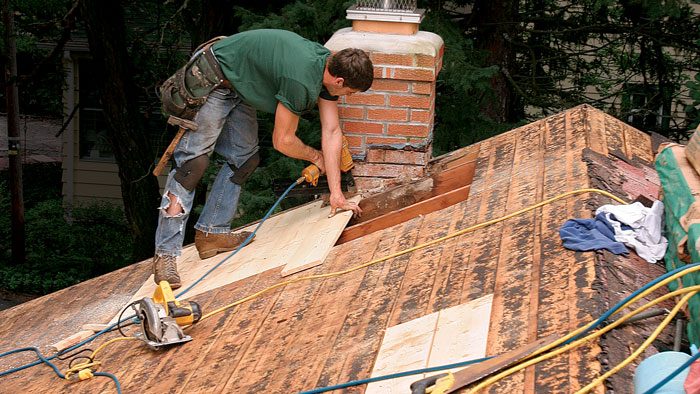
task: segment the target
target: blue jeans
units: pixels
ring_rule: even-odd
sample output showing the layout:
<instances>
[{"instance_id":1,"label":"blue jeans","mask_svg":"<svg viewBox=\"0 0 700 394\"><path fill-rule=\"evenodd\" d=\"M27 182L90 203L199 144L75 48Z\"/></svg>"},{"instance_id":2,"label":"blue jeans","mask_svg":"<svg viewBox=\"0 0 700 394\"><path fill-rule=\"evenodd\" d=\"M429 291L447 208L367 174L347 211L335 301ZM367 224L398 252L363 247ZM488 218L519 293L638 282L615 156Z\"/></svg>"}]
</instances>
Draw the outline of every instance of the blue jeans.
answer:
<instances>
[{"instance_id":1,"label":"blue jeans","mask_svg":"<svg viewBox=\"0 0 700 394\"><path fill-rule=\"evenodd\" d=\"M172 155L178 168L187 161L204 154L211 154L212 150L224 157L227 162L239 167L258 151L258 127L255 109L243 102L236 92L223 88L218 88L211 93L195 117L195 121L198 125L198 130L186 132ZM177 170L173 169L169 174L159 210L158 226L155 238L155 253L159 255L180 256L186 225L193 203L195 192L187 190L174 177ZM229 165L223 165L217 175L195 229L210 233L226 233L230 231L230 224L235 215L241 190L240 185L233 183L229 178L233 175L233 171ZM169 193L175 196L182 207L182 212L173 216L167 215L166 210L172 202Z\"/></svg>"}]
</instances>

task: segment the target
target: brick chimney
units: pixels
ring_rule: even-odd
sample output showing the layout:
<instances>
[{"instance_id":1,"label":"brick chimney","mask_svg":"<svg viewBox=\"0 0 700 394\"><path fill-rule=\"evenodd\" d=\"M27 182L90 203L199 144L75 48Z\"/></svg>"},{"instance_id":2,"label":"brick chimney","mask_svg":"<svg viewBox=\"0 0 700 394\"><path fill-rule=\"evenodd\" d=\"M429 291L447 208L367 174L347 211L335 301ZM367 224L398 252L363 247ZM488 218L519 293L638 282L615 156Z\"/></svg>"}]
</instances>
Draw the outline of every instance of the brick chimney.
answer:
<instances>
[{"instance_id":1,"label":"brick chimney","mask_svg":"<svg viewBox=\"0 0 700 394\"><path fill-rule=\"evenodd\" d=\"M362 1L348 9L348 19L353 19L353 27L338 30L325 45L333 52L350 47L363 49L369 53L374 65L374 82L369 91L342 98L339 104L341 127L347 138L356 163L353 173L358 190L364 191L382 188L423 176L428 162L431 158L436 94L435 82L442 65L444 42L438 35L428 32L419 31L418 27L422 17L422 10L415 10L415 0L412 9L406 10L405 5L411 1L396 0L404 9L393 10L364 8L360 7ZM385 0L383 6L393 2Z\"/></svg>"}]
</instances>

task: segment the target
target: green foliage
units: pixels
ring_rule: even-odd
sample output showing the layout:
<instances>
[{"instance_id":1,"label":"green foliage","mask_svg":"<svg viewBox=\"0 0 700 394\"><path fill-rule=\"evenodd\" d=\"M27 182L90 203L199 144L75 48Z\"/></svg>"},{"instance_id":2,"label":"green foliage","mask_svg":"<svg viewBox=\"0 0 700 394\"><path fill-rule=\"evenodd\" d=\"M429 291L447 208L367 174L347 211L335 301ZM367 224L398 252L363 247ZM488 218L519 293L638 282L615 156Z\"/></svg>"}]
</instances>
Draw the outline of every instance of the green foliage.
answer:
<instances>
[{"instance_id":1,"label":"green foliage","mask_svg":"<svg viewBox=\"0 0 700 394\"><path fill-rule=\"evenodd\" d=\"M51 199L40 202L26 211L25 219L27 254L27 263L20 265L9 264L9 218L4 217L0 218L0 223L8 223L0 229L0 241L6 256L0 264L0 288L16 291L44 294L69 286L124 266L130 263L131 239L128 227L122 211L112 205L97 203L73 208L71 217L67 217L61 199ZM0 204L6 204L6 199L0 199Z\"/></svg>"},{"instance_id":2,"label":"green foliage","mask_svg":"<svg viewBox=\"0 0 700 394\"><path fill-rule=\"evenodd\" d=\"M482 110L485 101L492 98L493 92L490 83L491 78L498 72L497 66L487 65L485 52L474 49L472 40L461 32L456 24L451 22L445 10L441 8L429 11L420 29L436 33L444 39L446 49L443 60L443 67L437 80L436 119L434 134L433 155L437 156L490 137L510 128L510 124L500 125L485 116Z\"/></svg>"},{"instance_id":3,"label":"green foliage","mask_svg":"<svg viewBox=\"0 0 700 394\"><path fill-rule=\"evenodd\" d=\"M38 115L59 116L62 112L61 94L64 80L59 56L48 63L45 70L31 78L27 78L39 64L43 63L50 52L46 47L46 43L57 41L61 34L62 30L61 22L71 5L72 1L66 0L49 0L45 1L31 0L11 2L15 12L14 24L16 41L18 74L20 78L19 91L19 105L21 113L28 113ZM0 93L0 105L4 111L5 101L4 88ZM4 39L0 43L0 52L5 53ZM4 37L5 26L0 23L0 29Z\"/></svg>"},{"instance_id":4,"label":"green foliage","mask_svg":"<svg viewBox=\"0 0 700 394\"><path fill-rule=\"evenodd\" d=\"M694 129L700 126L700 73L697 73L695 76L693 81L688 81L685 86L689 89L689 93L692 100L691 104L686 105L685 109L686 115L690 120L689 128Z\"/></svg>"},{"instance_id":5,"label":"green foliage","mask_svg":"<svg viewBox=\"0 0 700 394\"><path fill-rule=\"evenodd\" d=\"M343 27L349 26L349 22L345 17L345 11L354 1L316 0L296 0L283 7L279 12L272 12L265 14L258 14L239 7L235 7L235 14L242 19L240 31L265 28L283 29L293 31L310 40L323 43L331 37L334 32Z\"/></svg>"}]
</instances>

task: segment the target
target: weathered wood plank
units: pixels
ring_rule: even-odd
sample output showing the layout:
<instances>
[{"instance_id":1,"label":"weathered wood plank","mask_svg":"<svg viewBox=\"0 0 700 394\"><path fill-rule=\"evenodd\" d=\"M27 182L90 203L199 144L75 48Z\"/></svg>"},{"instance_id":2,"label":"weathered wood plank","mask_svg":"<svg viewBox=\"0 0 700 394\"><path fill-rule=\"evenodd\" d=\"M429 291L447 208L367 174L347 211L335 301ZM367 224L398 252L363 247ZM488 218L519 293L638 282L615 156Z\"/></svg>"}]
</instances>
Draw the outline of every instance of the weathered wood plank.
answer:
<instances>
[{"instance_id":1,"label":"weathered wood plank","mask_svg":"<svg viewBox=\"0 0 700 394\"><path fill-rule=\"evenodd\" d=\"M410 254L410 260L392 311L388 326L391 327L424 315L428 313L429 301L435 279L435 273L441 260L444 244L442 242L416 251ZM449 228L443 224L444 218L451 217L451 209L438 211L425 216L416 243L420 244L440 238L447 235Z\"/></svg>"},{"instance_id":2,"label":"weathered wood plank","mask_svg":"<svg viewBox=\"0 0 700 394\"><path fill-rule=\"evenodd\" d=\"M425 215L450 206L467 199L471 187L467 185L446 193L417 203L350 227L344 230L338 240L338 245L366 235L404 222L419 215Z\"/></svg>"},{"instance_id":3,"label":"weathered wood plank","mask_svg":"<svg viewBox=\"0 0 700 394\"><path fill-rule=\"evenodd\" d=\"M497 260L496 277L491 328L489 332L490 354L499 354L531 342L529 335L529 322L528 318L532 301L530 292L531 288L533 258L532 254L534 239L536 213L531 211L510 219L503 224L505 229L499 247L493 254ZM539 201L537 183L542 173L542 122L537 122L520 128L519 138L515 144L509 186L505 187L507 194L506 206L509 213L531 206ZM493 389L500 392L516 393L525 391L524 376L522 372L495 384Z\"/></svg>"},{"instance_id":4,"label":"weathered wood plank","mask_svg":"<svg viewBox=\"0 0 700 394\"><path fill-rule=\"evenodd\" d=\"M567 300L568 272L567 252L562 250L558 232L559 228L569 216L567 208L568 202L560 200L542 208L541 221L542 242L539 267L540 277L538 292L538 301L537 331L541 337L554 333L564 333L568 324ZM566 116L559 116L547 121L544 136L546 150L544 158L543 181L543 199L551 198L570 190L568 183L569 174L567 168L571 168L572 162L579 159L567 154L569 146L572 142L566 130L570 121ZM568 378L561 379L561 372L569 366L565 356L553 361L539 364L536 369L534 391L543 390L567 390Z\"/></svg>"},{"instance_id":5,"label":"weathered wood plank","mask_svg":"<svg viewBox=\"0 0 700 394\"><path fill-rule=\"evenodd\" d=\"M375 266L369 267L355 296L346 306L348 312L325 363L316 385L318 387L326 386L369 376L381 339L381 335L387 326L387 322L401 284L410 255L404 255ZM422 218L415 218L390 230L386 230L375 253L375 259L415 245Z\"/></svg>"},{"instance_id":6,"label":"weathered wood plank","mask_svg":"<svg viewBox=\"0 0 700 394\"><path fill-rule=\"evenodd\" d=\"M440 195L461 187L471 184L474 177L476 163L476 159L463 164L462 165L439 172L432 175L432 179L434 179L435 184L433 192L433 195Z\"/></svg>"},{"instance_id":7,"label":"weathered wood plank","mask_svg":"<svg viewBox=\"0 0 700 394\"><path fill-rule=\"evenodd\" d=\"M446 240L444 245L440 263L435 273L435 280L428 304L429 310L433 312L460 304L461 290L464 286L465 274L468 268L468 259L463 258L465 253L468 256L469 247L464 245L464 239L470 239L471 234L467 234ZM463 226L465 215L466 202L455 204L451 210L452 213L449 219L449 232L450 234L463 229L468 226ZM445 223L448 222L446 217Z\"/></svg>"},{"instance_id":8,"label":"weathered wood plank","mask_svg":"<svg viewBox=\"0 0 700 394\"><path fill-rule=\"evenodd\" d=\"M351 219L350 224L352 226L365 222L390 212L416 203L433 195L434 181L432 178L426 178L417 182L398 186L382 192L370 196L360 201L359 205L363 212L361 217Z\"/></svg>"},{"instance_id":9,"label":"weathered wood plank","mask_svg":"<svg viewBox=\"0 0 700 394\"><path fill-rule=\"evenodd\" d=\"M299 390L313 388L332 350L332 346L341 329L348 312L347 307L359 290L368 268L363 269L337 277L325 279L317 297L306 313L307 318L295 323L295 336L284 350L283 362L276 368L280 375L266 387L271 392L284 392L295 386ZM362 245L350 243L333 249L335 253L331 265L326 266L325 272L335 272L355 267L372 260L379 245L381 234L374 234L363 239Z\"/></svg>"},{"instance_id":10,"label":"weathered wood plank","mask_svg":"<svg viewBox=\"0 0 700 394\"><path fill-rule=\"evenodd\" d=\"M590 107L586 106L584 111L584 115L586 119L584 126L585 133L587 138L587 146L593 150L603 155L608 155L607 138L605 128L605 114L601 111L596 110Z\"/></svg>"},{"instance_id":11,"label":"weathered wood plank","mask_svg":"<svg viewBox=\"0 0 700 394\"><path fill-rule=\"evenodd\" d=\"M569 321L568 332L589 321L601 312L593 285L595 278L595 254L577 253L574 259L568 259L569 269L567 292ZM598 359L599 348L597 343L590 346L581 348L569 353L567 370L562 369L558 377L563 378L568 376L570 389L575 391L587 384L595 377L600 368L600 363ZM570 145L572 159L567 166L567 190L573 190L590 186L588 167L582 159L583 144L574 144ZM597 195L582 195L567 200L569 213L568 217L583 217L592 213L602 203L610 203L610 199ZM567 140L576 141L582 120L574 114L571 114L571 126L567 128Z\"/></svg>"},{"instance_id":12,"label":"weathered wood plank","mask_svg":"<svg viewBox=\"0 0 700 394\"><path fill-rule=\"evenodd\" d=\"M473 225L502 216L505 212L505 198L507 194L506 178L501 174L510 173L512 166L514 137L502 135L497 138L490 139L481 143L475 174L465 212L470 214L465 218L464 225ZM469 266L465 280L461 298L463 302L477 298L489 293L493 293L496 275L495 264L498 249L504 226L500 224L494 224L470 234L463 242L469 240L468 260ZM456 253L458 258L465 259L467 252L461 249Z\"/></svg>"},{"instance_id":13,"label":"weathered wood plank","mask_svg":"<svg viewBox=\"0 0 700 394\"><path fill-rule=\"evenodd\" d=\"M638 158L642 160L647 164L653 164L654 160L654 155L652 149L651 137L647 134L636 129L631 126L625 124L624 130L625 138L630 148L631 158Z\"/></svg>"},{"instance_id":14,"label":"weathered wood plank","mask_svg":"<svg viewBox=\"0 0 700 394\"><path fill-rule=\"evenodd\" d=\"M604 117L606 139L609 153L618 152L628 158L631 158L630 153L627 148L625 137L622 125L618 120L608 116Z\"/></svg>"}]
</instances>

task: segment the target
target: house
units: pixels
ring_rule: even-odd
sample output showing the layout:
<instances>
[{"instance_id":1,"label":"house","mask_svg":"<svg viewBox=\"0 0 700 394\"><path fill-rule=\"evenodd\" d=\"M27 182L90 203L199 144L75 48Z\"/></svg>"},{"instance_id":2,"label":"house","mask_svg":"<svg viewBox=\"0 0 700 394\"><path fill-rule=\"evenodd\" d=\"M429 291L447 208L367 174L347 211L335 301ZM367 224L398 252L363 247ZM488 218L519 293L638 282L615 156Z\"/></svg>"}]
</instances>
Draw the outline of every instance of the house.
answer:
<instances>
[{"instance_id":1,"label":"house","mask_svg":"<svg viewBox=\"0 0 700 394\"><path fill-rule=\"evenodd\" d=\"M490 311L470 319L485 322L485 333L466 349L481 348L485 355L499 354L552 334L562 335L594 319L625 296L664 272L662 265L650 264L632 253L627 256L600 252L575 252L562 248L558 228L569 218L590 217L594 208L613 201L595 192L572 195L511 218L338 277L309 280L283 286L191 327L192 342L158 353L132 341L112 343L100 356L101 370L116 374L126 392L294 392L370 377L388 332L429 315L490 297ZM399 211L408 212L398 224L376 231L371 228L361 235L334 247L325 262L309 271L295 274L291 278L346 269L517 211L566 192L584 188L600 188L629 201L641 196L657 198L659 186L652 164L655 144L651 137L589 106L580 106L429 161L424 178L443 185L455 173L468 180L468 195L459 202L437 210L411 211L410 207L391 207L374 219ZM47 346L73 333L81 324L110 320L150 276L150 261L145 261L1 312L0 349L4 350L33 344L46 352ZM496 392L574 392L626 357L657 326L661 316L619 329L587 345L503 379L496 387ZM3 390L31 392L101 392L115 389L110 379L98 378L76 384L60 382L49 368L39 366L4 377ZM284 280L277 267L197 295L205 313ZM606 388L629 393L633 370L630 366L607 380ZM3 370L36 359L30 354L0 360ZM457 361L465 348L442 348L442 359ZM644 354L651 355L670 341L668 329ZM440 197L463 187L456 183L426 200ZM119 335L112 332L101 341ZM661 288L653 296L667 292Z\"/></svg>"}]
</instances>

